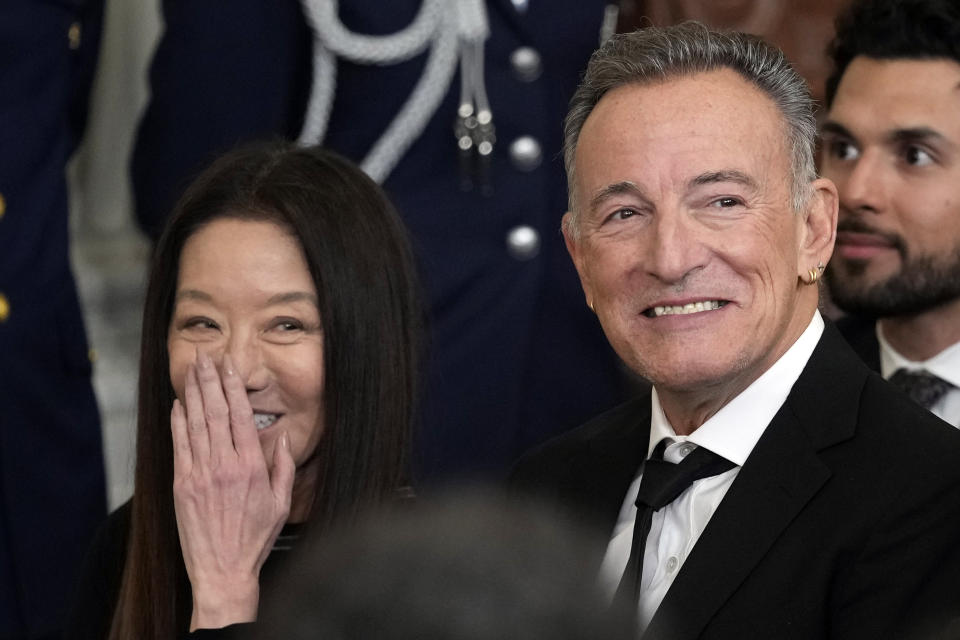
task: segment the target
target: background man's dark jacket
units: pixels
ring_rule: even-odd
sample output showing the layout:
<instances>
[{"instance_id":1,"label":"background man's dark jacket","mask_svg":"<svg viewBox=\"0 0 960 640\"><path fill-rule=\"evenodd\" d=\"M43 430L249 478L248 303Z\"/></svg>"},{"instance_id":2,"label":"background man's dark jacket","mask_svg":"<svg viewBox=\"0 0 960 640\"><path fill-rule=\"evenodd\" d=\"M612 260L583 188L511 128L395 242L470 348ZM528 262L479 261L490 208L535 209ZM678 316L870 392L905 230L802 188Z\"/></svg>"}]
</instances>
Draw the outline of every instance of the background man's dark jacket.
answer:
<instances>
[{"instance_id":1,"label":"background man's dark jacket","mask_svg":"<svg viewBox=\"0 0 960 640\"><path fill-rule=\"evenodd\" d=\"M851 347L870 368L876 372L880 373L880 348L876 333L876 318L856 316L845 316L837 321L837 328Z\"/></svg>"}]
</instances>

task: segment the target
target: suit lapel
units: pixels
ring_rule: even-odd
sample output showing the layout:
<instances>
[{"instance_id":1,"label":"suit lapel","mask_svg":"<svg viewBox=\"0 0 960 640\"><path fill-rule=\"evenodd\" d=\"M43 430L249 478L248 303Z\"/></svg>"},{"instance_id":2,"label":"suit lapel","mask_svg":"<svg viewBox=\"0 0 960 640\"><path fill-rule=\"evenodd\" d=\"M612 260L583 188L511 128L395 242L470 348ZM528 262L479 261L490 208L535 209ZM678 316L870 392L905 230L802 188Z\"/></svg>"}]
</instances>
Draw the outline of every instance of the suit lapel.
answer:
<instances>
[{"instance_id":1,"label":"suit lapel","mask_svg":"<svg viewBox=\"0 0 960 640\"><path fill-rule=\"evenodd\" d=\"M830 472L811 449L793 415L787 415L781 410L739 473L667 594L649 628L649 636L655 638L696 638L714 615L752 571L790 522L829 477Z\"/></svg>"},{"instance_id":2,"label":"suit lapel","mask_svg":"<svg viewBox=\"0 0 960 640\"><path fill-rule=\"evenodd\" d=\"M586 511L595 514L595 523L601 531L608 533L613 530L627 490L646 455L649 440L650 418L650 395L648 390L642 395L620 407L606 416L595 437L591 438L581 454L570 460L561 487L561 494L572 498L574 503L582 505Z\"/></svg>"},{"instance_id":3,"label":"suit lapel","mask_svg":"<svg viewBox=\"0 0 960 640\"><path fill-rule=\"evenodd\" d=\"M698 637L712 618L753 570L791 522L830 477L831 471L820 459L817 451L853 436L860 393L867 373L832 325L828 325L814 353L787 399L762 436L699 539L649 626L646 637L683 639Z\"/></svg>"}]
</instances>

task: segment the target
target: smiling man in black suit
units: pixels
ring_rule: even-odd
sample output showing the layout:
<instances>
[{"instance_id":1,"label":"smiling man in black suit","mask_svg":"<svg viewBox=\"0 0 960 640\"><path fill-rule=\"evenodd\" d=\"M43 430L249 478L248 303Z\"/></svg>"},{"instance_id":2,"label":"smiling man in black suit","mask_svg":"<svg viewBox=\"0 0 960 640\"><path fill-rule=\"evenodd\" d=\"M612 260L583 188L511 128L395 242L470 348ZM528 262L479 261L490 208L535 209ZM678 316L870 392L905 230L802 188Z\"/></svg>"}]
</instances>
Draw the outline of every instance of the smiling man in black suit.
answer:
<instances>
[{"instance_id":1,"label":"smiling man in black suit","mask_svg":"<svg viewBox=\"0 0 960 640\"><path fill-rule=\"evenodd\" d=\"M652 381L652 390L537 450L517 464L513 484L578 510L611 533L600 576L612 596L637 602L639 624L652 638L877 638L941 623L959 610L960 541L960 433L914 405L868 370L817 312L818 280L834 246L839 197L832 181L817 178L813 161L814 119L806 86L777 50L748 35L713 33L696 23L617 36L594 55L566 118L566 155L571 205L562 226L590 308L594 309L610 343L630 369Z\"/></svg>"}]
</instances>

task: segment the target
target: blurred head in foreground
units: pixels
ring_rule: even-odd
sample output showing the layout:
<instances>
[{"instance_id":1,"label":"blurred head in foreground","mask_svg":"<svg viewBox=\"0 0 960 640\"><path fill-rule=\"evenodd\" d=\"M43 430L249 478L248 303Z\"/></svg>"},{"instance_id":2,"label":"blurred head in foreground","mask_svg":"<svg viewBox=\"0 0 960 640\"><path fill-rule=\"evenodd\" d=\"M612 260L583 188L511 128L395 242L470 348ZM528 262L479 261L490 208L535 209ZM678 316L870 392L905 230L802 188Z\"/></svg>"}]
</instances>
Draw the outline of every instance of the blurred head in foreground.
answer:
<instances>
[{"instance_id":1,"label":"blurred head in foreground","mask_svg":"<svg viewBox=\"0 0 960 640\"><path fill-rule=\"evenodd\" d=\"M554 640L626 639L635 637L630 613L612 607L595 591L596 571L605 542L532 505L511 505L483 494L462 494L402 511L386 513L320 540L289 568L282 586L265 601L257 628L248 638L355 640L374 638L390 640L437 639L489 640L511 638Z\"/></svg>"}]
</instances>

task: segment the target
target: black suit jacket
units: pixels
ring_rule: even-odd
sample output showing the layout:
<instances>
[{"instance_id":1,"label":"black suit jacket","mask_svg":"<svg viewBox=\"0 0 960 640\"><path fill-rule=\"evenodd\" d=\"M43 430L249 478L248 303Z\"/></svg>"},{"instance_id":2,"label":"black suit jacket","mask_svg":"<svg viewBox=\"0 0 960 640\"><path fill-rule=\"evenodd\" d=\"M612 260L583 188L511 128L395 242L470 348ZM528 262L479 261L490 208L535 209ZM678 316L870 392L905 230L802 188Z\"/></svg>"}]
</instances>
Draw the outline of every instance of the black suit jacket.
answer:
<instances>
[{"instance_id":1,"label":"black suit jacket","mask_svg":"<svg viewBox=\"0 0 960 640\"><path fill-rule=\"evenodd\" d=\"M916 629L949 619L960 607L960 432L911 403L862 364L830 324L787 399L758 442L685 563L647 630L647 638L864 638L903 637L892 629ZM517 464L512 483L577 510L610 532L628 487L647 451L650 419L650 398L648 393L539 448Z\"/></svg>"},{"instance_id":2,"label":"black suit jacket","mask_svg":"<svg viewBox=\"0 0 960 640\"><path fill-rule=\"evenodd\" d=\"M856 316L845 316L837 321L837 327L844 338L861 359L874 371L880 372L880 346L876 334L876 320L872 318Z\"/></svg>"}]
</instances>

